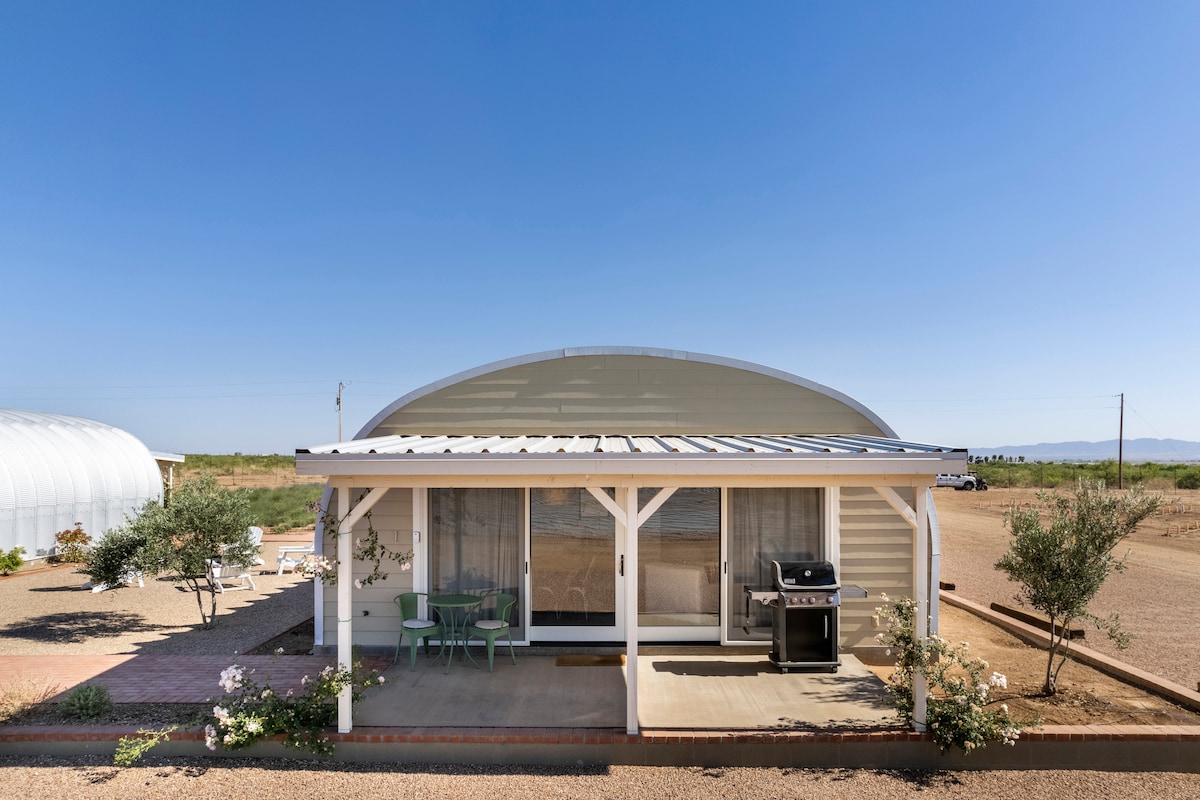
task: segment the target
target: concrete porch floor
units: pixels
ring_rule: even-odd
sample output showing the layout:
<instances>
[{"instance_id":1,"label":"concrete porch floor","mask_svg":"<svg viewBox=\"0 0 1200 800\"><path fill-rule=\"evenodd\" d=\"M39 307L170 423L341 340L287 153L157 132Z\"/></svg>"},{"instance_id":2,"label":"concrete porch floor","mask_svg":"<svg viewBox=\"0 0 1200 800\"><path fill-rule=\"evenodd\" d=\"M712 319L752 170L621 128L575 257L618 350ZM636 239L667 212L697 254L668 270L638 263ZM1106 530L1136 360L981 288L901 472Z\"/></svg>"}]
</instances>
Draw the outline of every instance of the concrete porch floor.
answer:
<instances>
[{"instance_id":1,"label":"concrete porch floor","mask_svg":"<svg viewBox=\"0 0 1200 800\"><path fill-rule=\"evenodd\" d=\"M779 672L764 654L749 654L732 649L652 647L643 650L638 660L639 727L645 729L769 730L864 730L894 727L895 721L882 682L853 656L843 655L839 672ZM419 654L416 670L410 673L407 650L396 665L386 670L384 685L370 689L354 713L354 727L572 728L625 728L626 666L556 666L556 654L518 648L515 666L505 648L497 648L494 672L489 673L483 648L471 648L480 668L463 663L460 650L447 672L442 661Z\"/></svg>"}]
</instances>

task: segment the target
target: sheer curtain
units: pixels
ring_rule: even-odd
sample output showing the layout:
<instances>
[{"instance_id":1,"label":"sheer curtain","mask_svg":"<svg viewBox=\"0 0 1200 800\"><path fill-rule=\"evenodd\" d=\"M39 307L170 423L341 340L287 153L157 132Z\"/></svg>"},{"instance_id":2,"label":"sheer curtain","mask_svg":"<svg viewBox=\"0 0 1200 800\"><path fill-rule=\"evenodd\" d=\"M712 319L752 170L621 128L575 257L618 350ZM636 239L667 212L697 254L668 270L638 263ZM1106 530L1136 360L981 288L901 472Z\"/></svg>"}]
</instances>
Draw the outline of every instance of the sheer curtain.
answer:
<instances>
[{"instance_id":1,"label":"sheer curtain","mask_svg":"<svg viewBox=\"0 0 1200 800\"><path fill-rule=\"evenodd\" d=\"M518 606L508 620L517 628L522 618L521 573L522 503L520 489L434 489L429 492L430 520L430 593L435 594L481 594L491 592L504 592L518 597Z\"/></svg>"},{"instance_id":2,"label":"sheer curtain","mask_svg":"<svg viewBox=\"0 0 1200 800\"><path fill-rule=\"evenodd\" d=\"M729 564L730 572L728 605L730 612L726 627L729 640L759 639L770 638L771 609L750 601L745 593L745 587L768 587L772 585L771 561L824 559L822 520L822 490L813 488L735 488L729 490Z\"/></svg>"}]
</instances>

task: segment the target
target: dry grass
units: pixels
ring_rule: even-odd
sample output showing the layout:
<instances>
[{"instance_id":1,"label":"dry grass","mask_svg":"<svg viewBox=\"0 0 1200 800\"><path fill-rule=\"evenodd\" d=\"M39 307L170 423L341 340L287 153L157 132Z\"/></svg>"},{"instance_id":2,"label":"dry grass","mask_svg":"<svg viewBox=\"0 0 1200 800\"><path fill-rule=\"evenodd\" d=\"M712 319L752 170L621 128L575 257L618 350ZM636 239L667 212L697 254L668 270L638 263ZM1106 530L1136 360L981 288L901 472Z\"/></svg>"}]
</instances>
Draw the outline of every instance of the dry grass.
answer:
<instances>
[{"instance_id":1,"label":"dry grass","mask_svg":"<svg viewBox=\"0 0 1200 800\"><path fill-rule=\"evenodd\" d=\"M18 720L60 692L59 684L50 684L45 678L29 674L19 674L0 685L0 724Z\"/></svg>"}]
</instances>

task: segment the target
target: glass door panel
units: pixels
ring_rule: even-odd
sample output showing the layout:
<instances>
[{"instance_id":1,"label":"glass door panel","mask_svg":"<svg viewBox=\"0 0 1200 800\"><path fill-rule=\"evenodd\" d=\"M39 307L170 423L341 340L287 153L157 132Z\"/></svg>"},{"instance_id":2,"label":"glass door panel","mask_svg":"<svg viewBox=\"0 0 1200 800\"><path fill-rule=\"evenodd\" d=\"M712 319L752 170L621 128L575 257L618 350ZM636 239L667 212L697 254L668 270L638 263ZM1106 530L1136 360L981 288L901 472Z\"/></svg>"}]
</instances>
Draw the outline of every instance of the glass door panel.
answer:
<instances>
[{"instance_id":1,"label":"glass door panel","mask_svg":"<svg viewBox=\"0 0 1200 800\"><path fill-rule=\"evenodd\" d=\"M524 603L521 575L522 489L430 489L429 494L429 594L483 594L502 592L518 596L518 602L509 619L514 628L513 639L519 641L525 637L521 627Z\"/></svg>"},{"instance_id":2,"label":"glass door panel","mask_svg":"<svg viewBox=\"0 0 1200 800\"><path fill-rule=\"evenodd\" d=\"M719 639L720 490L715 488L677 489L669 498L640 528L638 549L639 561L639 638L644 640ZM638 506L643 507L660 491L656 489L640 489Z\"/></svg>"},{"instance_id":3,"label":"glass door panel","mask_svg":"<svg viewBox=\"0 0 1200 800\"><path fill-rule=\"evenodd\" d=\"M541 640L580 641L611 640L620 637L616 586L618 563L615 519L587 490L578 488L535 488L530 490L530 550L529 589L532 637Z\"/></svg>"},{"instance_id":4,"label":"glass door panel","mask_svg":"<svg viewBox=\"0 0 1200 800\"><path fill-rule=\"evenodd\" d=\"M728 546L727 615L725 637L727 641L771 641L772 609L750 600L744 591L748 587L773 587L771 561L817 560L825 558L822 522L822 490L813 488L734 488L728 490Z\"/></svg>"}]
</instances>

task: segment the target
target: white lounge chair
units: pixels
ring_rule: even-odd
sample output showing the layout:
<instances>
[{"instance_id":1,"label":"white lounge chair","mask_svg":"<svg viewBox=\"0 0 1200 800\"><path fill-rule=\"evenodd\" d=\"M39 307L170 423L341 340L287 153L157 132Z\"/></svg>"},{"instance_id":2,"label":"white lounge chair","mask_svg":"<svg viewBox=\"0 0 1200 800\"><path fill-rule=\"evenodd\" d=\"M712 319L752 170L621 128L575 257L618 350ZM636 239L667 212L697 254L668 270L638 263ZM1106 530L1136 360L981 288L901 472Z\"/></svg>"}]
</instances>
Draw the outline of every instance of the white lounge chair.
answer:
<instances>
[{"instance_id":1,"label":"white lounge chair","mask_svg":"<svg viewBox=\"0 0 1200 800\"><path fill-rule=\"evenodd\" d=\"M139 588L144 588L144 583L142 571L130 570L122 575L122 582L129 585L136 581ZM95 583L89 581L84 583L82 588L86 589L90 589L92 593L99 593L111 588L109 584L105 583Z\"/></svg>"},{"instance_id":2,"label":"white lounge chair","mask_svg":"<svg viewBox=\"0 0 1200 800\"><path fill-rule=\"evenodd\" d=\"M253 560L253 566L263 566L267 562L258 554L261 549L262 540L264 533L262 528L257 526L251 526L249 529L250 540L256 549L256 554Z\"/></svg>"},{"instance_id":3,"label":"white lounge chair","mask_svg":"<svg viewBox=\"0 0 1200 800\"><path fill-rule=\"evenodd\" d=\"M208 578L219 593L241 589L256 589L251 573L251 566L223 562L218 559L206 559ZM231 585L231 581L240 581L240 585Z\"/></svg>"},{"instance_id":4,"label":"white lounge chair","mask_svg":"<svg viewBox=\"0 0 1200 800\"><path fill-rule=\"evenodd\" d=\"M280 546L278 552L277 560L278 564L278 575L282 575L285 570L295 571L296 567L304 561L306 556L315 554L315 547L311 545L305 546Z\"/></svg>"}]
</instances>

